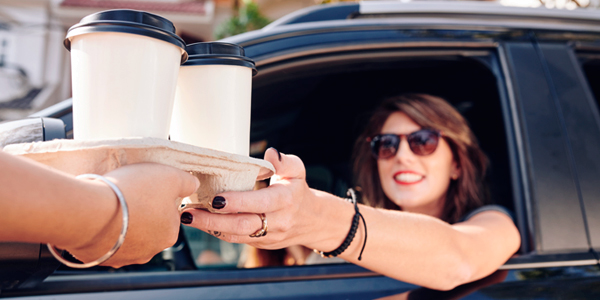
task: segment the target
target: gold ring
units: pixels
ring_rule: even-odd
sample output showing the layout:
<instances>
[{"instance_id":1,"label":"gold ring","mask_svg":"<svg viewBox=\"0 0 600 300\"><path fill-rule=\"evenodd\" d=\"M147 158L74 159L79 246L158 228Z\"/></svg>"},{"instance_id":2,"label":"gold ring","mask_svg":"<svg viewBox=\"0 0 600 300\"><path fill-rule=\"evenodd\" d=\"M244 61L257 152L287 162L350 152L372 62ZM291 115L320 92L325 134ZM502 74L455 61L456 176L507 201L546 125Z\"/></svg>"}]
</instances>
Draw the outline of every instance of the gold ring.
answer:
<instances>
[{"instance_id":1,"label":"gold ring","mask_svg":"<svg viewBox=\"0 0 600 300\"><path fill-rule=\"evenodd\" d=\"M262 223L262 227L254 233L249 235L251 237L262 237L267 235L267 231L268 229L266 215L263 213L259 213L261 214L257 214L260 218Z\"/></svg>"}]
</instances>

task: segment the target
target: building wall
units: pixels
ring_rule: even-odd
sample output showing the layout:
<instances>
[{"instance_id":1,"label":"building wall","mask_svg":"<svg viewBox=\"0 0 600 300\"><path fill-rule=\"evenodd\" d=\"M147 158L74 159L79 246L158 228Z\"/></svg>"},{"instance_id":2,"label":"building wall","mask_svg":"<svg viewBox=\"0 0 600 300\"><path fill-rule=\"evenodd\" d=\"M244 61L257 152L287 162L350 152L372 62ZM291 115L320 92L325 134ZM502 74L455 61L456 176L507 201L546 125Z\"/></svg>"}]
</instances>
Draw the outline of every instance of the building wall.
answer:
<instances>
[{"instance_id":1,"label":"building wall","mask_svg":"<svg viewBox=\"0 0 600 300\"><path fill-rule=\"evenodd\" d=\"M50 10L50 2L45 0L0 0L0 7L0 38L0 55L4 64L0 68L0 103L10 104L10 100L18 99L33 89L43 89L26 108L15 106L6 107L0 111L0 120L15 119L24 117L33 112L48 106L68 97L71 85L63 83L68 71L65 64L66 54L61 43L65 35L65 31L58 21L52 17Z\"/></svg>"},{"instance_id":2,"label":"building wall","mask_svg":"<svg viewBox=\"0 0 600 300\"><path fill-rule=\"evenodd\" d=\"M288 0L255 0L260 9L262 13L270 19L275 20L288 14L294 11L304 8L315 5L321 1L317 0L296 0L292 1Z\"/></svg>"},{"instance_id":3,"label":"building wall","mask_svg":"<svg viewBox=\"0 0 600 300\"><path fill-rule=\"evenodd\" d=\"M5 103L25 97L31 89L42 89L25 108L17 106L0 107L0 121L24 118L32 113L69 98L71 93L70 63L69 52L62 46L67 29L85 16L103 9L61 7L61 0L0 0L0 25L0 41L0 57L3 57L5 68L0 67L0 103ZM174 23L179 33L191 36L192 40L205 41L214 40L214 30L233 15L234 0L215 0L207 1L210 13L204 16L181 13L156 12ZM314 5L316 0L255 0L264 15L273 20L298 9ZM174 3L193 0L129 0L133 1L158 1ZM25 72L26 77L20 75L19 68Z\"/></svg>"}]
</instances>

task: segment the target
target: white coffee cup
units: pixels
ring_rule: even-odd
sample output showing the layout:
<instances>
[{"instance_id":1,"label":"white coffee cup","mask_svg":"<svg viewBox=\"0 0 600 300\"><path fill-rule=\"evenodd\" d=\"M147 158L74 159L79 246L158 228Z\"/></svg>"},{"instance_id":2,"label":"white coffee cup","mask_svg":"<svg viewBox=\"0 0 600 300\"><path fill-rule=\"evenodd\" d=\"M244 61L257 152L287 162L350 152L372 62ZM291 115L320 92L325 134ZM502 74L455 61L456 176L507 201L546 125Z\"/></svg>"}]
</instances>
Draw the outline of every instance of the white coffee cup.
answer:
<instances>
[{"instance_id":1,"label":"white coffee cup","mask_svg":"<svg viewBox=\"0 0 600 300\"><path fill-rule=\"evenodd\" d=\"M187 59L184 41L175 34L175 28L171 22L159 16L145 12L130 10L109 10L89 15L69 29L65 43L71 54L73 99L73 117L74 139L81 140L106 139L125 137L143 137L168 138L170 122L178 73L181 62Z\"/></svg>"},{"instance_id":2,"label":"white coffee cup","mask_svg":"<svg viewBox=\"0 0 600 300\"><path fill-rule=\"evenodd\" d=\"M197 146L245 156L249 156L251 101L251 87L252 77L256 72L253 61L244 56L244 49L237 45L216 42L191 44L186 47L189 55L189 60L181 66L176 91L170 135L172 140Z\"/></svg>"}]
</instances>

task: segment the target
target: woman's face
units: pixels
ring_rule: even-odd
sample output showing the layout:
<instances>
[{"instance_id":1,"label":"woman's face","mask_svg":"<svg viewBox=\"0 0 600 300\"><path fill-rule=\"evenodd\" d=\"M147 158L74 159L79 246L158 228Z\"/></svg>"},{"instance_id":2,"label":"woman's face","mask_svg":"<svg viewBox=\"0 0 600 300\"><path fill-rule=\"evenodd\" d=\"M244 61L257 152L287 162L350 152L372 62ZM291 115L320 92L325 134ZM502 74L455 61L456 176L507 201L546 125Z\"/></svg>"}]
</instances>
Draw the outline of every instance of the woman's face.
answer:
<instances>
[{"instance_id":1,"label":"woman's face","mask_svg":"<svg viewBox=\"0 0 600 300\"><path fill-rule=\"evenodd\" d=\"M395 203L405 211L415 212L440 217L448 188L451 180L457 178L460 174L449 146L445 140L441 137L435 152L426 156L418 156L411 151L404 135L400 143L398 151L394 157L387 159L378 159L377 162L380 179L384 193ZM390 115L382 127L381 134L408 134L423 129L405 114L401 112L395 112Z\"/></svg>"}]
</instances>

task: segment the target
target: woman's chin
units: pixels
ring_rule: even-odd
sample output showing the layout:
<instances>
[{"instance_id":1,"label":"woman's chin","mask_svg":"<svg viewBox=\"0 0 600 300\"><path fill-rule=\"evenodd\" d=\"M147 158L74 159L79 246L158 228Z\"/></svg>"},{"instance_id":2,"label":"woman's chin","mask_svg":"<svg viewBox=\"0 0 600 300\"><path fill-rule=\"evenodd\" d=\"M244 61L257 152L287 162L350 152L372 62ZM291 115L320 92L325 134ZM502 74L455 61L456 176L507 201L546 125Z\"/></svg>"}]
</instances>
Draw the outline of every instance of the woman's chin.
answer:
<instances>
[{"instance_id":1,"label":"woman's chin","mask_svg":"<svg viewBox=\"0 0 600 300\"><path fill-rule=\"evenodd\" d=\"M400 193L397 193L391 197L388 196L395 204L402 208L403 211L419 211L425 207L430 207L435 201L428 200L427 198L423 198L423 192L408 192L404 191Z\"/></svg>"}]
</instances>

